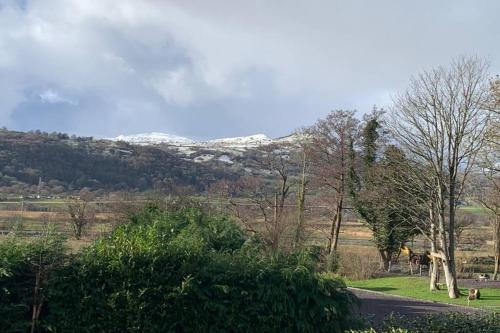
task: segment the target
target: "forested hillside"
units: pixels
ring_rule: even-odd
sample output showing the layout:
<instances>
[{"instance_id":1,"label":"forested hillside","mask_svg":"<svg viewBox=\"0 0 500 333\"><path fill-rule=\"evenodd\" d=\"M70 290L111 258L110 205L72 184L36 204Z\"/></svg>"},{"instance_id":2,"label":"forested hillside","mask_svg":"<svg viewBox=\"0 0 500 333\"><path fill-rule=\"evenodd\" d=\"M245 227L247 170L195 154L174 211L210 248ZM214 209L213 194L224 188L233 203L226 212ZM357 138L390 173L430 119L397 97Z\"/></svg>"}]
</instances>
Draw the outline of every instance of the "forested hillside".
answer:
<instances>
[{"instance_id":1,"label":"forested hillside","mask_svg":"<svg viewBox=\"0 0 500 333\"><path fill-rule=\"evenodd\" d=\"M101 189L109 191L124 190L139 190L158 189L167 190L177 187L191 187L196 190L203 190L210 182L223 178L235 178L234 173L208 165L193 162L184 158L166 147L134 146L124 142L113 142L105 140L95 140L89 137L77 137L59 133L31 132L27 133L4 130L0 130L0 192L22 194L36 193L41 178L40 192L47 195L68 192L87 187L93 190Z\"/></svg>"}]
</instances>

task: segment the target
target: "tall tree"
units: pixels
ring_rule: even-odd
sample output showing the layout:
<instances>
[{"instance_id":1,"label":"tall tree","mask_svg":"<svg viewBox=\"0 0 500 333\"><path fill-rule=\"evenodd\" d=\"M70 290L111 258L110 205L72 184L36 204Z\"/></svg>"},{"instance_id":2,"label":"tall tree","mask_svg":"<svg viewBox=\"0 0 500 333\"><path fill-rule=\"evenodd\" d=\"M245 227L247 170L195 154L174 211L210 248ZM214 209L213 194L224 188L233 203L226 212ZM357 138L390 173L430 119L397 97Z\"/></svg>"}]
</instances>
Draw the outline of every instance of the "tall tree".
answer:
<instances>
[{"instance_id":1,"label":"tall tree","mask_svg":"<svg viewBox=\"0 0 500 333\"><path fill-rule=\"evenodd\" d=\"M408 89L395 98L391 111L392 124L391 128L400 145L406 150L411 158L427 166L432 172L429 187L434 188L435 197L433 201L436 217L439 246L437 255L442 259L449 298L457 298L459 294L456 277L455 260L455 217L457 202L462 192L466 178L470 171L478 152L482 148L490 116L487 110L491 105L492 101L487 72L488 67L485 62L474 57L462 57L452 62L449 68L441 67L423 72L416 77L412 78Z\"/></svg>"},{"instance_id":2,"label":"tall tree","mask_svg":"<svg viewBox=\"0 0 500 333\"><path fill-rule=\"evenodd\" d=\"M297 223L294 235L294 247L297 248L301 246L304 240L305 219L306 201L306 197L310 180L310 170L311 166L310 159L310 152L308 148L308 135L302 131L299 131L295 134L298 140L298 147L295 148L294 159L299 168L296 196L297 202Z\"/></svg>"},{"instance_id":3,"label":"tall tree","mask_svg":"<svg viewBox=\"0 0 500 333\"><path fill-rule=\"evenodd\" d=\"M493 94L495 97L494 105L491 109L491 118L484 146L477 159L477 166L481 172L481 176L479 176L471 182L475 191L475 199L480 202L482 206L488 210L490 214L490 222L492 229L495 262L493 278L498 279L500 267L500 80L496 79L491 86Z\"/></svg>"},{"instance_id":4,"label":"tall tree","mask_svg":"<svg viewBox=\"0 0 500 333\"><path fill-rule=\"evenodd\" d=\"M267 172L267 177L261 178L249 176L241 178L237 183L229 185L227 190L232 193L237 193L244 197L248 198L248 202L242 202L229 195L230 208L235 216L244 226L246 230L258 235L261 239L271 250L292 248L293 237L289 237L291 225L288 220L288 202L291 194L294 164L290 157L291 146L284 144L273 144L264 147L260 161L261 167Z\"/></svg>"},{"instance_id":5,"label":"tall tree","mask_svg":"<svg viewBox=\"0 0 500 333\"><path fill-rule=\"evenodd\" d=\"M400 166L405 163L405 157L402 151L392 145L384 145L381 136L382 127L380 121L381 112L376 111L366 117L362 131L362 135L360 156L356 157L356 153L353 148L351 155L350 189L353 205L356 211L363 219L372 232L374 242L380 255L382 269L389 271L392 263L398 255L401 246L416 230L412 224L416 210L422 214L422 210L415 206L419 205L418 201L413 199L413 195L416 191L408 180L405 169ZM360 166L356 169L356 160L361 160ZM404 187L400 186L404 181Z\"/></svg>"},{"instance_id":6,"label":"tall tree","mask_svg":"<svg viewBox=\"0 0 500 333\"><path fill-rule=\"evenodd\" d=\"M336 110L331 112L325 119L320 120L308 130L309 140L309 147L311 155L311 171L314 182L323 195L331 198L331 227L327 249L328 253L336 251L338 244L338 240L342 219L345 198L347 193L346 184L349 167L349 153L350 147L356 136L358 125L358 120L354 117L355 111Z\"/></svg>"}]
</instances>

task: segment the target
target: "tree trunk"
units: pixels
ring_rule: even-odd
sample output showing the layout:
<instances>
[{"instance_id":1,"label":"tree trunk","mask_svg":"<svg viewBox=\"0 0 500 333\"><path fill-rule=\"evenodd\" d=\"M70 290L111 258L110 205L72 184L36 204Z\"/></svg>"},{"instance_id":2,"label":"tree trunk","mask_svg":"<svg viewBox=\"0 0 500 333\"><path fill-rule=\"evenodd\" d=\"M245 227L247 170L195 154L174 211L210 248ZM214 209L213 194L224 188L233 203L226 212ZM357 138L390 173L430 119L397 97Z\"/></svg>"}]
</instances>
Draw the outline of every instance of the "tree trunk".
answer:
<instances>
[{"instance_id":1,"label":"tree trunk","mask_svg":"<svg viewBox=\"0 0 500 333\"><path fill-rule=\"evenodd\" d=\"M430 278L430 291L434 291L439 290L439 284L438 286L439 278L439 259L433 256L432 261L429 268ZM434 206L431 202L431 206L429 210L430 228L431 246L431 250L433 253L437 253L436 228Z\"/></svg>"},{"instance_id":2,"label":"tree trunk","mask_svg":"<svg viewBox=\"0 0 500 333\"><path fill-rule=\"evenodd\" d=\"M449 297L453 299L458 298L460 294L458 288L456 277L456 273L454 269L454 262L450 261L450 257L447 251L440 251L442 258L443 271L444 273Z\"/></svg>"},{"instance_id":3,"label":"tree trunk","mask_svg":"<svg viewBox=\"0 0 500 333\"><path fill-rule=\"evenodd\" d=\"M378 249L381 261L380 262L380 269L386 271L386 272L390 272L391 266L392 254L385 251Z\"/></svg>"},{"instance_id":4,"label":"tree trunk","mask_svg":"<svg viewBox=\"0 0 500 333\"><path fill-rule=\"evenodd\" d=\"M342 137L341 152L341 157L340 155L341 163L341 168L340 181L338 193L338 200L336 210L336 216L335 227L333 230L332 238L332 242L330 252L336 251L338 246L338 240L340 228L342 220L343 201L345 193L345 161L344 142Z\"/></svg>"},{"instance_id":5,"label":"tree trunk","mask_svg":"<svg viewBox=\"0 0 500 333\"><path fill-rule=\"evenodd\" d=\"M295 248L299 248L302 242L303 238L303 228L304 220L305 204L305 200L304 189L300 189L298 200L297 215L297 223L294 240L294 246Z\"/></svg>"},{"instance_id":6,"label":"tree trunk","mask_svg":"<svg viewBox=\"0 0 500 333\"><path fill-rule=\"evenodd\" d=\"M493 280L496 280L498 277L499 273L500 259L500 254L498 249L497 251L494 257L495 257L494 260L495 260L494 267Z\"/></svg>"},{"instance_id":7,"label":"tree trunk","mask_svg":"<svg viewBox=\"0 0 500 333\"><path fill-rule=\"evenodd\" d=\"M438 186L438 199L436 203L438 224L438 232L439 244L441 249L440 253L442 258L443 270L448 291L449 297L453 299L459 297L459 292L457 284L456 273L454 267L454 260L450 260L450 252L449 254L450 247L448 242L446 229L445 226L444 189L440 186ZM450 230L450 238L453 233L451 229L447 229Z\"/></svg>"},{"instance_id":8,"label":"tree trunk","mask_svg":"<svg viewBox=\"0 0 500 333\"><path fill-rule=\"evenodd\" d=\"M336 217L334 225L332 228L331 241L330 253L334 252L337 250L339 233L342 220L342 213L343 199L343 195L342 195L339 200L336 210Z\"/></svg>"},{"instance_id":9,"label":"tree trunk","mask_svg":"<svg viewBox=\"0 0 500 333\"><path fill-rule=\"evenodd\" d=\"M494 267L493 280L495 280L498 278L500 266L500 218L497 214L495 217L494 226L494 261L495 259Z\"/></svg>"},{"instance_id":10,"label":"tree trunk","mask_svg":"<svg viewBox=\"0 0 500 333\"><path fill-rule=\"evenodd\" d=\"M448 269L451 273L450 280L450 285L447 284L448 288L448 293L450 298L455 298L459 297L460 293L458 287L456 275L455 254L455 223L456 201L456 197L454 179L450 179L449 198L449 229L448 235L449 239L448 248Z\"/></svg>"},{"instance_id":11,"label":"tree trunk","mask_svg":"<svg viewBox=\"0 0 500 333\"><path fill-rule=\"evenodd\" d=\"M446 283L448 290L448 294L451 299L458 298L460 294L458 289L457 282L454 270L452 266L449 261L449 260L444 259L443 262L443 269L445 276Z\"/></svg>"},{"instance_id":12,"label":"tree trunk","mask_svg":"<svg viewBox=\"0 0 500 333\"><path fill-rule=\"evenodd\" d=\"M279 222L278 203L278 193L275 193L274 200L274 206L272 232L272 246L273 250L274 250L278 249L279 237L279 232L278 228Z\"/></svg>"},{"instance_id":13,"label":"tree trunk","mask_svg":"<svg viewBox=\"0 0 500 333\"><path fill-rule=\"evenodd\" d=\"M440 279L439 272L439 259L434 257L432 259L430 270L430 291L436 291L440 289L438 284Z\"/></svg>"},{"instance_id":14,"label":"tree trunk","mask_svg":"<svg viewBox=\"0 0 500 333\"><path fill-rule=\"evenodd\" d=\"M306 156L304 152L303 159L301 176L301 180L299 186L297 197L297 223L295 235L294 240L294 247L297 248L300 246L303 240L303 230L305 207L306 183L307 183L306 178Z\"/></svg>"}]
</instances>

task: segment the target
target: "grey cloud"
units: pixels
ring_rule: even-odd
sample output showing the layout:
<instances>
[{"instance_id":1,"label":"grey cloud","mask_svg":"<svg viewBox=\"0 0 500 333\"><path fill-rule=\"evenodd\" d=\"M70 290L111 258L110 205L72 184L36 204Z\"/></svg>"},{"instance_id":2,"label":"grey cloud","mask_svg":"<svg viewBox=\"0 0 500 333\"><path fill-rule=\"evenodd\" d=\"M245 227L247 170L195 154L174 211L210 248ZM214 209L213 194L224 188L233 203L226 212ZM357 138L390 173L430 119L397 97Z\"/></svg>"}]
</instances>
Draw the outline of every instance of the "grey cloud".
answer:
<instances>
[{"instance_id":1,"label":"grey cloud","mask_svg":"<svg viewBox=\"0 0 500 333\"><path fill-rule=\"evenodd\" d=\"M0 5L0 123L11 128L55 130L88 135L109 136L149 131L163 131L202 139L263 132L271 136L284 135L298 127L312 123L332 109L343 108L368 111L374 103L381 106L389 103L391 94L405 87L410 76L425 68L447 63L459 54L476 54L492 61L492 74L500 73L500 46L496 41L500 34L497 21L500 5L499 1L423 1L413 2L391 1L230 1L80 0L4 0Z\"/></svg>"}]
</instances>

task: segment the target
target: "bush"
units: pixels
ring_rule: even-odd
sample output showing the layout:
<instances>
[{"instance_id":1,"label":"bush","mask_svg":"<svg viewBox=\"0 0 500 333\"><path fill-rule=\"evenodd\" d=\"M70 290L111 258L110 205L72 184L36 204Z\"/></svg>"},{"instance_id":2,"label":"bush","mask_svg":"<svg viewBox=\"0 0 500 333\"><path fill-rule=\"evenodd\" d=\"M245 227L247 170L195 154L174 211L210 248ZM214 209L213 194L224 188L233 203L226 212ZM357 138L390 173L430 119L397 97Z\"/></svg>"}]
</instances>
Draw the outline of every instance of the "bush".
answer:
<instances>
[{"instance_id":1,"label":"bush","mask_svg":"<svg viewBox=\"0 0 500 333\"><path fill-rule=\"evenodd\" d=\"M65 250L63 246L63 239L49 227L39 236L33 239L27 240L18 237L14 234L9 235L7 239L0 242L0 326L1 332L26 332L32 325L38 329L38 317L46 308L45 298L47 290L51 288L50 279L55 268L63 262ZM31 320L35 309L35 320Z\"/></svg>"},{"instance_id":2,"label":"bush","mask_svg":"<svg viewBox=\"0 0 500 333\"><path fill-rule=\"evenodd\" d=\"M364 331L348 331L352 333L426 333L430 332L435 333L493 333L500 332L500 316L492 313L488 314L478 315L459 313L448 313L444 314L439 314L425 315L414 319L402 316L398 317L389 317L384 323L382 328L377 330L372 328Z\"/></svg>"},{"instance_id":3,"label":"bush","mask_svg":"<svg viewBox=\"0 0 500 333\"><path fill-rule=\"evenodd\" d=\"M278 253L270 254L263 251L258 244L248 239L237 225L223 217L207 217L197 209L185 209L174 212L162 212L153 207L149 207L132 218L132 223L118 227L113 234L83 251L58 273L58 278L50 294L50 314L45 323L55 332L218 332L247 331L340 332L348 328L354 295L347 291L342 281L328 274L314 273L314 262L306 251L287 255Z\"/></svg>"}]
</instances>

